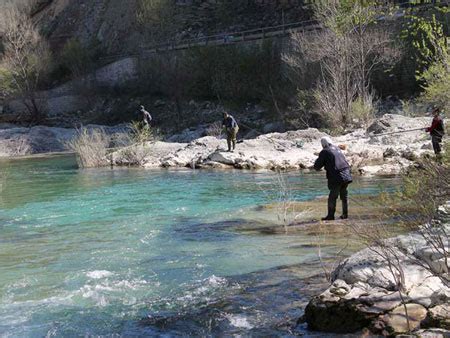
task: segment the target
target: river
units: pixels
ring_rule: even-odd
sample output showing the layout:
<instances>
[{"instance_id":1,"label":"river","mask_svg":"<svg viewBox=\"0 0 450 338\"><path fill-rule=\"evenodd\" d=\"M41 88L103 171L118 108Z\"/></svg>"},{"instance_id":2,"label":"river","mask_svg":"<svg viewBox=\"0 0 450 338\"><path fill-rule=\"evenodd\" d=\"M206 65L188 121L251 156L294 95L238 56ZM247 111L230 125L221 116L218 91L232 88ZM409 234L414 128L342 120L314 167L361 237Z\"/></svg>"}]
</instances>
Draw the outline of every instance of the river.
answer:
<instances>
[{"instance_id":1,"label":"river","mask_svg":"<svg viewBox=\"0 0 450 338\"><path fill-rule=\"evenodd\" d=\"M165 170L156 171L132 168L79 170L73 157L56 156L51 158L35 158L0 161L0 336L13 337L76 336L186 335L233 334L288 335L292 332L281 324L286 316L291 320L302 313L294 297L307 297L307 279L320 271L313 235L305 233L265 235L255 232L236 231L236 227L248 224L276 223L277 217L259 208L278 199L277 174L270 172ZM297 200L310 200L327 193L324 174L304 174L297 172L286 174L284 179L292 197ZM351 186L351 194L373 194L393 184L391 179L359 179ZM335 249L332 243L323 249L324 257ZM283 306L291 302L289 309Z\"/></svg>"}]
</instances>

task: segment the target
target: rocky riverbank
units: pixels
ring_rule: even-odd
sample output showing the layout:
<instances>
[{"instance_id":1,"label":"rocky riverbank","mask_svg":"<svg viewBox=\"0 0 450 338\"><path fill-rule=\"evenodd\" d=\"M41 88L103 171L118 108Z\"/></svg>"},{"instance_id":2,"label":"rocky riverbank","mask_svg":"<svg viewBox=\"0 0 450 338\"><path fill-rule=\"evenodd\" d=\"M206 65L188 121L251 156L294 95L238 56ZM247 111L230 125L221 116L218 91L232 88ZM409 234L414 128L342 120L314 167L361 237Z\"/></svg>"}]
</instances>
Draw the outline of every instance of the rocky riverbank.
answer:
<instances>
[{"instance_id":1,"label":"rocky riverbank","mask_svg":"<svg viewBox=\"0 0 450 338\"><path fill-rule=\"evenodd\" d=\"M145 145L148 150L140 164L148 168L165 167L216 168L257 169L303 169L311 167L320 149L320 138L327 135L316 129L311 128L304 130L290 131L283 133L272 133L259 136L253 139L247 139L238 144L234 152L226 152L226 140L210 136L203 137L188 143L176 143L158 142ZM423 130L394 134L390 133L425 127L429 122L429 118L411 118L398 115L387 114L375 122L367 129L359 129L345 135L334 137L334 143L345 146L345 152L354 171L361 174L392 175L407 167L420 155L431 150L431 142ZM114 161L116 165L135 165L129 155L129 149L114 153Z\"/></svg>"},{"instance_id":2,"label":"rocky riverbank","mask_svg":"<svg viewBox=\"0 0 450 338\"><path fill-rule=\"evenodd\" d=\"M68 151L67 143L75 138L77 134L77 130L73 128L63 128L43 126L25 127L18 126L11 124L0 124L0 157L13 157L33 155L38 154L64 152ZM126 132L126 125L120 125L113 127L94 125L87 125L86 128L93 129L101 128L109 135Z\"/></svg>"},{"instance_id":3,"label":"rocky riverbank","mask_svg":"<svg viewBox=\"0 0 450 338\"><path fill-rule=\"evenodd\" d=\"M320 149L320 138L326 134L314 128L281 133L271 133L252 138L248 135L237 146L234 152L226 152L226 140L211 136L200 137L188 143L170 142L153 142L120 150L113 154L114 165L139 165L147 168L174 167L206 168L267 169L284 169L297 170L311 167ZM430 122L428 117L413 118L390 114L386 114L369 126L334 138L334 143L345 146L345 153L355 173L366 175L393 175L412 164L414 160L425 152L431 152L431 143L426 133L420 130L410 132L391 134L411 129L426 127ZM3 125L0 129L0 157L11 157L53 152L67 151L67 142L76 136L76 129L39 126L28 128ZM110 135L124 131L124 125L114 127L102 127ZM167 140L176 140L178 135L173 135ZM101 126L86 126L93 129Z\"/></svg>"},{"instance_id":4,"label":"rocky riverbank","mask_svg":"<svg viewBox=\"0 0 450 338\"><path fill-rule=\"evenodd\" d=\"M444 206L440 207L436 218L427 230L421 229L413 233L392 238L377 246L366 248L343 261L333 274L333 283L325 292L313 298L306 307L304 318L311 330L338 333L352 333L367 330L375 334L390 335L413 332L426 337L425 331L432 337L448 336L450 332L450 300L448 252L448 232L450 228L450 201ZM430 243L430 236L439 237L444 241L441 248L435 246Z\"/></svg>"}]
</instances>

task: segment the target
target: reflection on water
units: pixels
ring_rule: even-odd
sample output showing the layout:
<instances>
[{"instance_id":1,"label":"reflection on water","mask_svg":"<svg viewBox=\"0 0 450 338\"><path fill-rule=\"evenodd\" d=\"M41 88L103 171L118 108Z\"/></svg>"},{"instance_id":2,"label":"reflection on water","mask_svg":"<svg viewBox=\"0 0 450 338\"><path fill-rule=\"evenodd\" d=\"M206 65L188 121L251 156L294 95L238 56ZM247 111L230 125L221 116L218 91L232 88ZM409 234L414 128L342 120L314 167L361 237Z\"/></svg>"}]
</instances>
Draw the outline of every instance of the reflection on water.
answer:
<instances>
[{"instance_id":1,"label":"reflection on water","mask_svg":"<svg viewBox=\"0 0 450 338\"><path fill-rule=\"evenodd\" d=\"M314 235L301 232L263 236L256 232L236 230L244 227L273 225L271 211L258 207L273 202L272 197L278 195L274 173L231 171L225 172L203 171L150 171L138 169L100 169L78 170L72 157L56 157L49 159L36 159L1 161L0 240L0 336L69 336L115 334L155 334L159 332L198 334L209 332L215 333L276 332L286 335L286 328L276 328L283 316L298 317L298 305L282 308L280 299L288 299L294 293L286 285L297 285L301 279L318 272L317 256L313 245ZM286 178L293 197L298 200L309 200L327 193L324 175L291 173ZM359 179L352 186L352 194L374 194L383 186L391 186L393 181ZM297 263L296 273L269 269ZM323 248L324 258L334 250L340 238ZM271 311L260 304L262 297L266 303L280 304ZM208 319L196 321L196 317Z\"/></svg>"}]
</instances>

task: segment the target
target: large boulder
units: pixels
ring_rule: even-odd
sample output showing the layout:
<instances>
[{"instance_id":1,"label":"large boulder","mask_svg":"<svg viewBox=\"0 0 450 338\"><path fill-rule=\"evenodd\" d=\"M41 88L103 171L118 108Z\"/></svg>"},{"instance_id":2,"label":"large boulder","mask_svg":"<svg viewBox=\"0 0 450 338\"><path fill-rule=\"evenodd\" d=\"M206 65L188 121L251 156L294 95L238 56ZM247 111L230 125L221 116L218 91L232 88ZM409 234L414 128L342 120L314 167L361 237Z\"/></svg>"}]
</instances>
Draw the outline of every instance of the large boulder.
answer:
<instances>
[{"instance_id":1,"label":"large boulder","mask_svg":"<svg viewBox=\"0 0 450 338\"><path fill-rule=\"evenodd\" d=\"M61 152L67 150L67 146L66 143L74 137L76 133L75 129L56 128L40 126L29 128L24 128L20 127L4 129L0 129L0 157L15 156L20 156L34 154L54 152Z\"/></svg>"},{"instance_id":2,"label":"large boulder","mask_svg":"<svg viewBox=\"0 0 450 338\"><path fill-rule=\"evenodd\" d=\"M168 142L175 143L188 143L205 136L207 132L207 126L203 125L201 125L195 128L190 128L184 129L181 133L173 135L168 138L167 139Z\"/></svg>"},{"instance_id":3,"label":"large boulder","mask_svg":"<svg viewBox=\"0 0 450 338\"><path fill-rule=\"evenodd\" d=\"M263 133L268 134L266 133L280 132L284 132L285 130L285 124L282 122L273 122L265 125L264 125L263 129Z\"/></svg>"},{"instance_id":4,"label":"large boulder","mask_svg":"<svg viewBox=\"0 0 450 338\"><path fill-rule=\"evenodd\" d=\"M368 315L358 310L354 302L350 301L346 302L325 302L321 299L316 297L310 301L305 310L305 319L308 324L308 329L318 331L338 333L350 333L358 331L363 328L368 326L371 322L374 316L372 315Z\"/></svg>"},{"instance_id":5,"label":"large boulder","mask_svg":"<svg viewBox=\"0 0 450 338\"><path fill-rule=\"evenodd\" d=\"M450 289L445 281L448 271L448 267L442 257L442 250L448 251L448 241L445 240L450 226L450 202L439 209L437 219L421 227L418 231L383 241L383 245L369 247L354 254L342 262L332 275L333 284L320 295L313 298L305 309L305 319L311 329L329 332L344 333L355 332L366 328L375 333L386 335L405 333L423 328L438 328L449 329L450 317ZM445 248L435 250L429 240L430 236L442 236Z\"/></svg>"}]
</instances>

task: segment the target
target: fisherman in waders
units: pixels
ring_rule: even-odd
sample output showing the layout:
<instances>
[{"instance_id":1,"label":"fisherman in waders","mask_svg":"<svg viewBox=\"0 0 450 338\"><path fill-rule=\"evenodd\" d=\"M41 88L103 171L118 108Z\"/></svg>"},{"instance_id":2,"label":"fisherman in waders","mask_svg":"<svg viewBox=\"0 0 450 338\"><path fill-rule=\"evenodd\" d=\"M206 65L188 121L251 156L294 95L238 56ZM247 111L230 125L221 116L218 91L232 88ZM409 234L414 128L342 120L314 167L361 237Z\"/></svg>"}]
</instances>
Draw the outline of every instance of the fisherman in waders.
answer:
<instances>
[{"instance_id":1,"label":"fisherman in waders","mask_svg":"<svg viewBox=\"0 0 450 338\"><path fill-rule=\"evenodd\" d=\"M140 110L143 115L143 121L146 127L151 127L152 118L151 114L147 111L143 105L141 105L140 108Z\"/></svg>"},{"instance_id":2,"label":"fisherman in waders","mask_svg":"<svg viewBox=\"0 0 450 338\"><path fill-rule=\"evenodd\" d=\"M348 193L347 189L349 184L352 182L352 178L350 170L350 166L341 150L337 147L333 145L331 140L328 136L321 139L321 143L323 148L314 164L314 169L318 171L325 167L328 183L328 187L330 191L328 199L328 213L326 217L322 218L322 220L334 220L335 218L336 202L339 195L342 202L342 212L341 219L348 219Z\"/></svg>"},{"instance_id":3,"label":"fisherman in waders","mask_svg":"<svg viewBox=\"0 0 450 338\"><path fill-rule=\"evenodd\" d=\"M437 161L441 161L442 160L442 156L441 151L442 151L441 146L442 139L444 135L445 131L444 130L444 124L443 120L440 115L440 109L436 107L436 108L433 109L433 113L434 119L433 117L432 125L428 128L426 128L426 131L430 133L432 140L432 144L434 152L436 156Z\"/></svg>"},{"instance_id":4,"label":"fisherman in waders","mask_svg":"<svg viewBox=\"0 0 450 338\"><path fill-rule=\"evenodd\" d=\"M237 140L237 134L239 130L239 127L236 121L233 116L229 115L226 111L223 114L223 119L222 126L226 132L227 138L228 152L234 151L235 149L236 144Z\"/></svg>"}]
</instances>

